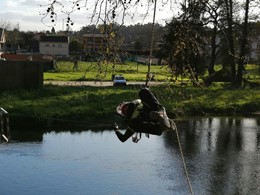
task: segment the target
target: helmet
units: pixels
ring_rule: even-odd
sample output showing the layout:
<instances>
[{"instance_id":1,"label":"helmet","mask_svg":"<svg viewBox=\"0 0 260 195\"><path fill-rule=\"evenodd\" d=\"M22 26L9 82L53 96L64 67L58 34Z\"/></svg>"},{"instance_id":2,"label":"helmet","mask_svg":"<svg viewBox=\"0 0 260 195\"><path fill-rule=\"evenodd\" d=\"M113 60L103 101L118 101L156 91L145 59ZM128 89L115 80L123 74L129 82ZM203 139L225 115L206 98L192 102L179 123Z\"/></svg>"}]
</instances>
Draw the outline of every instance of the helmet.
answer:
<instances>
[{"instance_id":1,"label":"helmet","mask_svg":"<svg viewBox=\"0 0 260 195\"><path fill-rule=\"evenodd\" d=\"M116 109L117 113L122 116L126 117L128 114L128 108L130 103L128 102L123 102L119 104Z\"/></svg>"}]
</instances>

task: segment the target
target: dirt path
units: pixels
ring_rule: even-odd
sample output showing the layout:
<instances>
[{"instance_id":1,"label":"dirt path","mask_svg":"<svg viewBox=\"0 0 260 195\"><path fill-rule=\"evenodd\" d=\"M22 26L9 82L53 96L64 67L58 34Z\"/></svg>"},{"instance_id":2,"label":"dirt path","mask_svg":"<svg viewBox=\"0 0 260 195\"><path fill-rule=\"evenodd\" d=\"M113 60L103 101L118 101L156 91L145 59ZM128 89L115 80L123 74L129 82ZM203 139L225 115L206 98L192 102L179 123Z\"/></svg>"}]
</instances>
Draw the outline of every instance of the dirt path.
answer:
<instances>
[{"instance_id":1,"label":"dirt path","mask_svg":"<svg viewBox=\"0 0 260 195\"><path fill-rule=\"evenodd\" d=\"M47 84L54 85L58 85L75 86L98 86L102 87L107 86L113 86L113 83L110 81L44 81L44 85L49 85ZM128 82L127 85L142 85L145 83L143 82ZM160 84L157 82L151 82L150 85L155 85Z\"/></svg>"}]
</instances>

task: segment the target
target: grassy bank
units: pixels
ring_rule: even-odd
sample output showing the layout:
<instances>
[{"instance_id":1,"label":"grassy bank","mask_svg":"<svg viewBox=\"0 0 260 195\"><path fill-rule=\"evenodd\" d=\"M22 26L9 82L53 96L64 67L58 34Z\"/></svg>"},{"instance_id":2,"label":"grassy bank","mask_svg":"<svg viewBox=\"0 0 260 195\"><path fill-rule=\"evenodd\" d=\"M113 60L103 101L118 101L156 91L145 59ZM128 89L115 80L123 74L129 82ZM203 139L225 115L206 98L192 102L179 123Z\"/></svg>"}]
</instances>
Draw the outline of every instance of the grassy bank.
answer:
<instances>
[{"instance_id":1,"label":"grassy bank","mask_svg":"<svg viewBox=\"0 0 260 195\"><path fill-rule=\"evenodd\" d=\"M25 121L28 119L32 122L51 122L56 121L65 122L69 125L75 125L80 124L85 126L98 124L106 126L114 121L119 119L115 114L115 108L117 104L123 101L129 101L138 98L138 90L141 88L137 86L129 86L120 88L110 87L91 87L81 86L77 87L65 86L55 86L47 85L40 89L22 90L16 90L0 92L0 98L1 106L9 112L11 120L22 119ZM260 88L229 89L219 85L213 86L209 88L199 88L175 86L163 85L151 87L151 89L157 96L160 101L166 108L171 118L176 118L185 116L220 115L243 115L260 111Z\"/></svg>"},{"instance_id":2,"label":"grassy bank","mask_svg":"<svg viewBox=\"0 0 260 195\"><path fill-rule=\"evenodd\" d=\"M7 110L10 116L11 124L16 124L20 126L26 124L32 124L37 126L46 125L52 125L55 123L65 124L65 127L78 126L88 126L97 125L106 126L119 119L115 114L115 108L121 101L129 101L138 98L138 92L141 86L111 87L63 86L57 86L45 85L43 88L26 90L24 89L0 92L0 106ZM246 87L238 89L229 89L226 85L218 83L209 87L195 88L188 85L181 86L182 81L188 79L180 76L176 82L167 82L172 79L167 66L152 66L151 71L155 76L155 81L164 81L168 84L150 87L157 96L160 101L166 108L171 118L176 118L188 116L196 116L211 115L215 116L244 115L249 113L260 112L260 86L252 88ZM147 70L147 66L131 62L124 64L105 64L98 66L96 64L88 62L79 62L78 70L73 70L73 62L58 62L56 65L56 70L44 73L44 80L61 81L97 80L104 81L111 80L111 74L123 74L128 81L145 81ZM245 76L248 80L259 83L259 67L256 65L245 66L247 74ZM215 67L220 69L220 66Z\"/></svg>"}]
</instances>

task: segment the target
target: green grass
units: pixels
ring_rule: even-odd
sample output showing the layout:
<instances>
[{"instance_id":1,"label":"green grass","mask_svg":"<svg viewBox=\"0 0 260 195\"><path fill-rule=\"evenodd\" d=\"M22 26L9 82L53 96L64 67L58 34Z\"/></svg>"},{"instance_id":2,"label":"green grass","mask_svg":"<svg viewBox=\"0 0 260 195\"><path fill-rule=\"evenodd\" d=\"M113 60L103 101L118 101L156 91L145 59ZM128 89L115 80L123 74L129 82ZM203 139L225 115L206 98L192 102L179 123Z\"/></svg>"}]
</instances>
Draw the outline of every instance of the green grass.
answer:
<instances>
[{"instance_id":1,"label":"green grass","mask_svg":"<svg viewBox=\"0 0 260 195\"><path fill-rule=\"evenodd\" d=\"M71 125L77 121L87 124L109 124L118 119L115 114L115 108L121 101L130 101L138 98L139 86L113 87L61 86L46 85L38 89L24 89L5 91L0 91L0 98L1 106L9 112L11 119L30 119L30 122L41 121L51 121L55 119L72 121L69 125ZM230 115L242 115L255 112L260 112L260 86L252 88L247 87L236 89L230 89L226 83L215 83L209 87L193 87L189 85L182 86L177 82L164 82L166 83L158 86L152 86L151 89L166 108L171 118L175 118L189 116L197 116L210 115L214 116L221 115L229 116ZM50 72L44 73L44 80L61 80L65 81L74 80L96 80L102 78L102 80L111 80L111 74L123 74L128 81L145 81L147 69L147 65L138 65L138 71L136 63L118 64L113 68L112 64L101 66L102 71L97 74L98 67L92 63L80 62L78 71L73 71L73 63L65 62L58 62L58 72ZM150 71L156 74L156 79L159 81L169 80L170 75L166 66L152 66ZM258 65L247 66L247 75L252 77L253 81L259 81Z\"/></svg>"},{"instance_id":2,"label":"green grass","mask_svg":"<svg viewBox=\"0 0 260 195\"><path fill-rule=\"evenodd\" d=\"M58 61L56 65L56 70L47 72L44 73L44 80L61 81L111 81L112 75L115 74L124 75L127 81L145 81L148 69L148 65L138 64L134 62L128 62L124 64L101 63L101 65L98 65L97 62L87 62L79 61L78 69L75 72L73 69L74 63L65 61ZM170 70L167 65L159 66L161 65L152 65L150 71L151 73L155 74L154 81L169 81L172 79ZM260 84L260 69L259 65L251 64L246 65L246 73L244 76L245 79L252 82ZM189 79L184 77L178 76L178 83ZM220 70L222 66L220 65L216 65L215 68L216 71ZM207 71L205 74L201 77L207 76Z\"/></svg>"},{"instance_id":3,"label":"green grass","mask_svg":"<svg viewBox=\"0 0 260 195\"><path fill-rule=\"evenodd\" d=\"M78 70L74 71L73 68L73 62L62 62L57 63L56 68L57 66L57 71L52 71L44 73L44 80L67 81L75 81L82 80L91 81L95 80L110 81L112 77L112 74L124 75L128 81L145 81L148 68L147 65L144 65L131 62L124 64L111 64L113 63L99 65L95 62L91 63L92 62L79 62ZM152 65L151 72L156 75L155 79L160 81L166 79L170 76L168 66L162 66Z\"/></svg>"},{"instance_id":4,"label":"green grass","mask_svg":"<svg viewBox=\"0 0 260 195\"><path fill-rule=\"evenodd\" d=\"M208 89L204 88L200 89L194 88L185 88L185 90L180 90L179 93L183 97L173 104L177 109L176 111L182 107L184 113L191 115L202 115L206 114L221 115L232 115L236 114L241 115L252 112L256 112L260 110L260 99L259 101L260 96L259 89L238 89L232 90L226 89L220 88L222 89L212 88Z\"/></svg>"},{"instance_id":5,"label":"green grass","mask_svg":"<svg viewBox=\"0 0 260 195\"><path fill-rule=\"evenodd\" d=\"M56 119L79 121L86 123L111 123L118 119L115 114L115 108L121 101L129 101L138 98L139 87L129 86L120 88L108 87L80 87L58 86L46 85L42 89L20 90L16 90L1 92L0 97L1 107L5 108L9 113L11 118L32 118L41 121L43 120ZM151 87L151 89L156 95L160 101L166 108L171 118L190 116L216 115L243 115L247 113L256 112L260 111L260 88L249 89L240 89L232 90L217 86L208 88L178 87L176 86L164 85Z\"/></svg>"}]
</instances>

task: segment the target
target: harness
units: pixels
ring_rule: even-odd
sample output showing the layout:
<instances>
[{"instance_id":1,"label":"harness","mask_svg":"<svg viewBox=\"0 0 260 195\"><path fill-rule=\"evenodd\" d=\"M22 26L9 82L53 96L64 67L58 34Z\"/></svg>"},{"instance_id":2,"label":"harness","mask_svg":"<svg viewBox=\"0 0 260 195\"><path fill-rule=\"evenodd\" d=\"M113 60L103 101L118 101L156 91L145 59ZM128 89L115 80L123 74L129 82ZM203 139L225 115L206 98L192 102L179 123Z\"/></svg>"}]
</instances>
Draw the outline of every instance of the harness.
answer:
<instances>
[{"instance_id":1,"label":"harness","mask_svg":"<svg viewBox=\"0 0 260 195\"><path fill-rule=\"evenodd\" d=\"M138 100L134 100L130 103L133 103L135 105L134 108L134 109L131 115L130 120L133 119L140 117L140 112L138 111L142 110L143 106L143 104L140 99L136 99ZM132 141L135 143L139 143L138 142L141 138L142 137L142 133L140 131L139 133L134 131L135 130L130 129L134 132L135 132L132 137ZM145 133L145 135L148 139L149 138L149 134L147 133Z\"/></svg>"}]
</instances>

